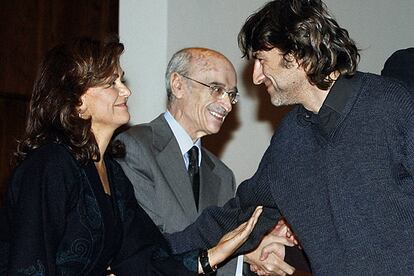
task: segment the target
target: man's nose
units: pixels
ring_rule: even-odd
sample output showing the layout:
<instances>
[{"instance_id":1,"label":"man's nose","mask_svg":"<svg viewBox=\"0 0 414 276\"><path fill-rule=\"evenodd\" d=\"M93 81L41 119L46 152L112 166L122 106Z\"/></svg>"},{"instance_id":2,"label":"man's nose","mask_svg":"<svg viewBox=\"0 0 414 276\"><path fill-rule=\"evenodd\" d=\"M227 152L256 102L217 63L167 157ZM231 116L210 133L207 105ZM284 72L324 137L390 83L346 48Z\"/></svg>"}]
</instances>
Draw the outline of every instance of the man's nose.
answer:
<instances>
[{"instance_id":1,"label":"man's nose","mask_svg":"<svg viewBox=\"0 0 414 276\"><path fill-rule=\"evenodd\" d=\"M263 73L263 69L262 65L259 60L255 60L254 64L253 73L253 83L256 85L258 85L262 83L265 77Z\"/></svg>"},{"instance_id":2,"label":"man's nose","mask_svg":"<svg viewBox=\"0 0 414 276\"><path fill-rule=\"evenodd\" d=\"M232 106L230 98L228 94L226 92L226 94L221 100L221 101L223 105L223 106L228 113L232 110Z\"/></svg>"}]
</instances>

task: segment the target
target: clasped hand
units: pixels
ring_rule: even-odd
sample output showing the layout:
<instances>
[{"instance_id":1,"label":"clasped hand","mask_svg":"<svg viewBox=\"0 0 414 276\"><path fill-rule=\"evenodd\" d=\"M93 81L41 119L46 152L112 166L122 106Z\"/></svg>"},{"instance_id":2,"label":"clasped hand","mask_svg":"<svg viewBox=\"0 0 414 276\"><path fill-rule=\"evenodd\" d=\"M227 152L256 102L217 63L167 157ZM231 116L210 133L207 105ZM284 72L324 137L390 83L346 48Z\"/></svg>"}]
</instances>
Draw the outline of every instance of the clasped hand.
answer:
<instances>
[{"instance_id":1,"label":"clasped hand","mask_svg":"<svg viewBox=\"0 0 414 276\"><path fill-rule=\"evenodd\" d=\"M245 255L244 256L244 261L250 264L250 269L258 275L290 275L294 273L295 269L284 261L285 255L285 246L291 247L298 244L298 243L285 221L281 219L268 235L264 237L258 247L253 251Z\"/></svg>"}]
</instances>

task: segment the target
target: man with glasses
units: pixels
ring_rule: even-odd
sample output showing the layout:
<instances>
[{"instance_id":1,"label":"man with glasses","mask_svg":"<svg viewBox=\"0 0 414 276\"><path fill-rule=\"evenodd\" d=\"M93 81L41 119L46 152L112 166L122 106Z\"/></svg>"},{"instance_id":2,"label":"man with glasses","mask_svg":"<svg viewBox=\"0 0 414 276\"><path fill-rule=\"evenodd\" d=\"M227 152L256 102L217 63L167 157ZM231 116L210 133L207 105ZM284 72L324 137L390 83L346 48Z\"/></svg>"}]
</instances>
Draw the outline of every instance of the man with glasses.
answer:
<instances>
[{"instance_id":1,"label":"man with glasses","mask_svg":"<svg viewBox=\"0 0 414 276\"><path fill-rule=\"evenodd\" d=\"M211 205L222 206L226 201L234 196L236 186L233 172L221 161L201 145L201 137L217 133L220 129L226 117L232 111L232 105L237 103L239 96L236 85L236 72L230 61L223 55L213 50L202 48L185 48L174 54L168 65L165 78L168 102L166 112L147 124L133 126L128 130L116 137L126 145L126 157L118 160L134 186L136 198L140 204L164 233L172 233L182 230L196 219L203 209ZM218 270L217 275L235 275L236 265L236 258Z\"/></svg>"}]
</instances>

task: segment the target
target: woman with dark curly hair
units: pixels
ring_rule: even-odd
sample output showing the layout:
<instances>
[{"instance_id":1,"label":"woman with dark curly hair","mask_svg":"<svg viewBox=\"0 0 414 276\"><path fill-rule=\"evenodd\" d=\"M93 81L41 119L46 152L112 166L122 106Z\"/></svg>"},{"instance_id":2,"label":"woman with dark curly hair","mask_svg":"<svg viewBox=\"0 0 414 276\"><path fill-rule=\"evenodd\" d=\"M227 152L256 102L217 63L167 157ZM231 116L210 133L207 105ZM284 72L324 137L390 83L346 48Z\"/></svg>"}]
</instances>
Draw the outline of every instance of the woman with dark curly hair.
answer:
<instances>
[{"instance_id":1,"label":"woman with dark curly hair","mask_svg":"<svg viewBox=\"0 0 414 276\"><path fill-rule=\"evenodd\" d=\"M223 237L218 245L208 250L193 251L180 255L171 255L168 244L155 225L135 200L132 186L120 167L112 158L117 147L109 144L114 131L129 120L127 100L131 93L123 81L123 72L118 61L123 51L123 45L116 41L105 43L89 39L79 39L68 43L57 46L47 53L34 86L24 139L20 141L16 155L19 163L12 176L7 196L6 206L11 227L7 275L103 275L110 270L117 275L191 275L210 272L244 242L254 226L262 209L257 208L251 219Z\"/></svg>"}]
</instances>

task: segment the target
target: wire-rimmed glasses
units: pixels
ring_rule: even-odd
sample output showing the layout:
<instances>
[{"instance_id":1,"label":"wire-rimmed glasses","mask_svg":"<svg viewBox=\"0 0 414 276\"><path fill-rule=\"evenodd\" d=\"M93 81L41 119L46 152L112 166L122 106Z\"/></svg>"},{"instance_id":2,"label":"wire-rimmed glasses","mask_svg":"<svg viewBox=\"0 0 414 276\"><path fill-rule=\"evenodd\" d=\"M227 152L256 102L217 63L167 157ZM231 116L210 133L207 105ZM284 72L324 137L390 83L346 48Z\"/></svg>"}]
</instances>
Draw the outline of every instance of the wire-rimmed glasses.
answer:
<instances>
[{"instance_id":1,"label":"wire-rimmed glasses","mask_svg":"<svg viewBox=\"0 0 414 276\"><path fill-rule=\"evenodd\" d=\"M232 105L236 104L239 100L240 95L239 94L237 88L236 88L232 90L227 90L222 86L215 84L207 84L194 79L189 77L185 75L180 75L185 78L195 82L209 88L210 89L210 93L213 97L221 99L223 99L227 94L229 98Z\"/></svg>"}]
</instances>

